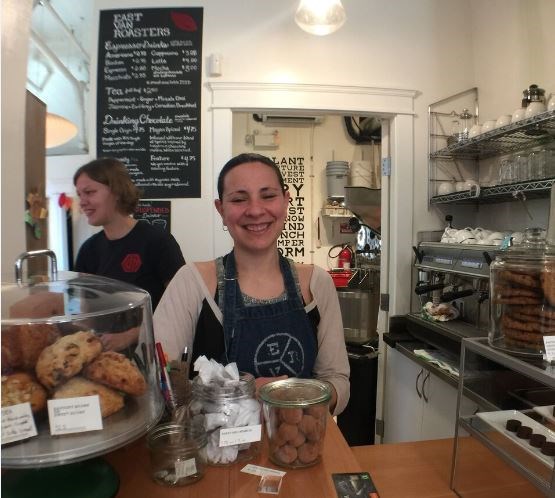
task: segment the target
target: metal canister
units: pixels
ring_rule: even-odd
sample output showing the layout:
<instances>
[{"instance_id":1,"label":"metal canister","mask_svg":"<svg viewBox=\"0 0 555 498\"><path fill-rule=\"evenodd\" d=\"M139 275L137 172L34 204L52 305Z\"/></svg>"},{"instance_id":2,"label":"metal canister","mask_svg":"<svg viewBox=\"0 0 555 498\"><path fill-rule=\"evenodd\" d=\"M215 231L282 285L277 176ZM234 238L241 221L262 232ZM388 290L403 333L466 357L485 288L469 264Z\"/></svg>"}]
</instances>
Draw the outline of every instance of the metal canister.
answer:
<instances>
[{"instance_id":1,"label":"metal canister","mask_svg":"<svg viewBox=\"0 0 555 498\"><path fill-rule=\"evenodd\" d=\"M187 421L182 424L170 423L158 425L147 434L147 443L150 453L151 478L157 483L166 486L181 486L191 484L201 479L205 475L207 437L204 427L200 424Z\"/></svg>"},{"instance_id":2,"label":"metal canister","mask_svg":"<svg viewBox=\"0 0 555 498\"><path fill-rule=\"evenodd\" d=\"M270 460L277 465L292 468L298 468L312 466L320 461L322 452L331 395L331 388L327 383L314 379L289 378L284 380L274 381L262 386L258 394L263 402L263 410L269 441Z\"/></svg>"}]
</instances>

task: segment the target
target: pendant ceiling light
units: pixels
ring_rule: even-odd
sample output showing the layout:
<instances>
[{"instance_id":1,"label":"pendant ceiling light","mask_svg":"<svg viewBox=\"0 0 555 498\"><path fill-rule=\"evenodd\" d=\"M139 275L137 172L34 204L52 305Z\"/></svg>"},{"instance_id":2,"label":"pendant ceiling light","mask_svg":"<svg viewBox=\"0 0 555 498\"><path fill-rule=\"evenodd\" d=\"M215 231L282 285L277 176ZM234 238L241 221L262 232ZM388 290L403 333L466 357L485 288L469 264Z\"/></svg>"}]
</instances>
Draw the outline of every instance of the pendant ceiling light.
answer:
<instances>
[{"instance_id":1,"label":"pendant ceiling light","mask_svg":"<svg viewBox=\"0 0 555 498\"><path fill-rule=\"evenodd\" d=\"M53 148L62 145L72 139L77 135L78 129L76 125L67 119L59 115L52 113L47 113L46 118L46 148Z\"/></svg>"},{"instance_id":2,"label":"pendant ceiling light","mask_svg":"<svg viewBox=\"0 0 555 498\"><path fill-rule=\"evenodd\" d=\"M344 23L346 19L346 15L340 0L301 0L295 15L295 20L298 26L305 31L312 34L321 36L331 34L340 28Z\"/></svg>"}]
</instances>

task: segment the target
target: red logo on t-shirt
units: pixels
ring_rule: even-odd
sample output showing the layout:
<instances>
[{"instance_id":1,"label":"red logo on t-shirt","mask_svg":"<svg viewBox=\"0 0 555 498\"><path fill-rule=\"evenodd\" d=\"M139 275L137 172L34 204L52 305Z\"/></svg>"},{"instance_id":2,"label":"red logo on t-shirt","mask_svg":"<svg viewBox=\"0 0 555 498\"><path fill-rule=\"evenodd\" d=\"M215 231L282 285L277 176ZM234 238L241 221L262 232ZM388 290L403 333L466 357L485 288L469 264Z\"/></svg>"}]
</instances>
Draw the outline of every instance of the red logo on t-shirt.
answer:
<instances>
[{"instance_id":1,"label":"red logo on t-shirt","mask_svg":"<svg viewBox=\"0 0 555 498\"><path fill-rule=\"evenodd\" d=\"M137 272L142 265L142 261L140 255L136 253L130 253L125 256L121 263L121 266L124 272L131 273Z\"/></svg>"}]
</instances>

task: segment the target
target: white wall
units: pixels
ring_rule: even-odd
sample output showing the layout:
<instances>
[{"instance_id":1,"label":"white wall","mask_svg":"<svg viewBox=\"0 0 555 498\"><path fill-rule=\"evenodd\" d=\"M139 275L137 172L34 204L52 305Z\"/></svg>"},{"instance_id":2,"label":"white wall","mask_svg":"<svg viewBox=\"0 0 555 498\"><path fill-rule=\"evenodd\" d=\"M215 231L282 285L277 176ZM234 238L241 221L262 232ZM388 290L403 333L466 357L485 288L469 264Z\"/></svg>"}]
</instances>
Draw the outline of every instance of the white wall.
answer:
<instances>
[{"instance_id":1,"label":"white wall","mask_svg":"<svg viewBox=\"0 0 555 498\"><path fill-rule=\"evenodd\" d=\"M4 0L2 1L1 98L2 119L1 124L1 160L2 164L1 177L1 223L2 235L1 239L2 275L13 279L13 265L18 255L25 250L25 229L24 220L25 200L24 183L25 161L24 140L25 118L25 87L29 30L29 21L32 4L31 0Z\"/></svg>"}]
</instances>

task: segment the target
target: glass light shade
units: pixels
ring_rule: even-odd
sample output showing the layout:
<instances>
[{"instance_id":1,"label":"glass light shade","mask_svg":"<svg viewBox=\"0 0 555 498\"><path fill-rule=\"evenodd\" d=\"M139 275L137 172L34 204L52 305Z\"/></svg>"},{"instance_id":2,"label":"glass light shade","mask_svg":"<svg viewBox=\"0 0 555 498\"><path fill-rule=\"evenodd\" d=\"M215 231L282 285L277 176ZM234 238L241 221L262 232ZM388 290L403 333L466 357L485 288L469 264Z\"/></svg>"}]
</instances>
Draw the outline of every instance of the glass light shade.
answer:
<instances>
[{"instance_id":1,"label":"glass light shade","mask_svg":"<svg viewBox=\"0 0 555 498\"><path fill-rule=\"evenodd\" d=\"M333 33L337 30L345 23L346 15L340 0L301 0L300 4L295 15L295 20L298 26L305 31L312 34L321 36Z\"/></svg>"},{"instance_id":2,"label":"glass light shade","mask_svg":"<svg viewBox=\"0 0 555 498\"><path fill-rule=\"evenodd\" d=\"M76 125L67 119L59 115L52 113L47 113L46 118L46 148L50 148L62 145L70 140L77 135L78 129Z\"/></svg>"}]
</instances>

